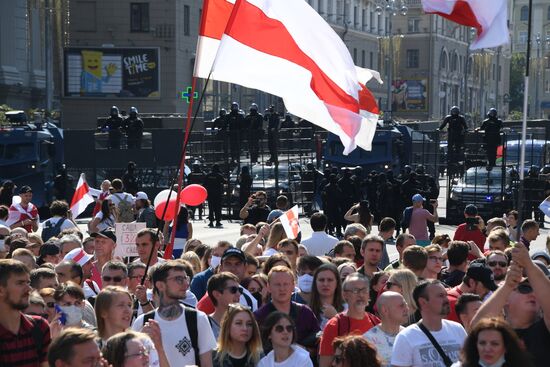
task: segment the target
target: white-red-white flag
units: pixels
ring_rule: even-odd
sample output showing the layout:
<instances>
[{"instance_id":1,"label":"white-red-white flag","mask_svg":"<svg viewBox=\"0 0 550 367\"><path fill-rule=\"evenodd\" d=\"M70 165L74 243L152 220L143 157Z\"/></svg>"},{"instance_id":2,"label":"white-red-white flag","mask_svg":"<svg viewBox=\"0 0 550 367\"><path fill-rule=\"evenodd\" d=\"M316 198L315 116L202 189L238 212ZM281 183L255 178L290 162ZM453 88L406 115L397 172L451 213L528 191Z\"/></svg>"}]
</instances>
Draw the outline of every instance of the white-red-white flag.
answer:
<instances>
[{"instance_id":1,"label":"white-red-white flag","mask_svg":"<svg viewBox=\"0 0 550 367\"><path fill-rule=\"evenodd\" d=\"M73 218L77 217L86 209L88 205L94 202L94 199L91 194L87 183L85 178L85 174L81 173L75 192L72 199L70 209L72 213Z\"/></svg>"},{"instance_id":2,"label":"white-red-white flag","mask_svg":"<svg viewBox=\"0 0 550 367\"><path fill-rule=\"evenodd\" d=\"M281 224L282 224L288 239L295 239L300 231L301 231L299 223L298 211L298 207L296 205L279 217Z\"/></svg>"},{"instance_id":3,"label":"white-red-white flag","mask_svg":"<svg viewBox=\"0 0 550 367\"><path fill-rule=\"evenodd\" d=\"M233 83L264 91L282 98L287 109L290 113L313 123L339 136L344 146L344 154L350 153L357 145L370 151L378 116L374 118L361 116L359 94L361 87L358 73L347 48L340 38L318 13L304 1L288 0L237 0L225 27L212 68L211 79ZM204 65L195 65L195 75L201 75L199 71L209 67L207 61L201 61ZM211 3L217 0L207 0Z\"/></svg>"},{"instance_id":4,"label":"white-red-white flag","mask_svg":"<svg viewBox=\"0 0 550 367\"><path fill-rule=\"evenodd\" d=\"M470 47L472 49L476 49L496 47L510 42L508 26L508 0L422 0L423 9L426 13L437 14L456 23L466 26L475 28L477 31L477 37Z\"/></svg>"}]
</instances>

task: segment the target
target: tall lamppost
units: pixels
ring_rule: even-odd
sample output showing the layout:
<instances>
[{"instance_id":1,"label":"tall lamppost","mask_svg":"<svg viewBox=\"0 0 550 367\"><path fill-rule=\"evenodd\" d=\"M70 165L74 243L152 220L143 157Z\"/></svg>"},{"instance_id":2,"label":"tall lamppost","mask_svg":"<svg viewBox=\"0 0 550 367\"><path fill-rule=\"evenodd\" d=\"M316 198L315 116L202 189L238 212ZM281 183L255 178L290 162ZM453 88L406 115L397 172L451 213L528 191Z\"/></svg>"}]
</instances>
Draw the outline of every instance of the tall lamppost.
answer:
<instances>
[{"instance_id":1,"label":"tall lamppost","mask_svg":"<svg viewBox=\"0 0 550 367\"><path fill-rule=\"evenodd\" d=\"M385 57L387 77L387 97L386 110L384 116L384 121L392 121L392 95L393 73L393 66L390 57L394 54L392 24L392 18L398 14L398 12L403 16L407 16L408 9L404 0L387 0L378 4L375 9L376 15L381 15L386 12L388 16L388 21L387 36L389 44L389 52L386 53Z\"/></svg>"}]
</instances>

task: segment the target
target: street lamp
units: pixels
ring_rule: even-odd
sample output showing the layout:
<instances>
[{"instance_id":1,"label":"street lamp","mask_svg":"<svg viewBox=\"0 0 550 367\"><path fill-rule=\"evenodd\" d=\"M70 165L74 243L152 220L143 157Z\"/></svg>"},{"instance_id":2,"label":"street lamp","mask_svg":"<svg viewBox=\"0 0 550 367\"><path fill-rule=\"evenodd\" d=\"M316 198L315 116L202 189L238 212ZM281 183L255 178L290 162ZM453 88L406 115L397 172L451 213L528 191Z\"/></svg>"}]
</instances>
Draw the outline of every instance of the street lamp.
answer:
<instances>
[{"instance_id":1,"label":"street lamp","mask_svg":"<svg viewBox=\"0 0 550 367\"><path fill-rule=\"evenodd\" d=\"M384 116L384 121L388 122L392 120L392 103L393 65L391 64L390 55L394 55L393 45L392 22L392 18L398 14L406 17L408 10L404 0L385 0L386 5L382 7L383 2L378 4L375 8L375 13L380 16L384 12L386 12L388 16L388 33L387 35L389 43L389 52L386 56L385 59L387 67L387 99L386 110Z\"/></svg>"}]
</instances>

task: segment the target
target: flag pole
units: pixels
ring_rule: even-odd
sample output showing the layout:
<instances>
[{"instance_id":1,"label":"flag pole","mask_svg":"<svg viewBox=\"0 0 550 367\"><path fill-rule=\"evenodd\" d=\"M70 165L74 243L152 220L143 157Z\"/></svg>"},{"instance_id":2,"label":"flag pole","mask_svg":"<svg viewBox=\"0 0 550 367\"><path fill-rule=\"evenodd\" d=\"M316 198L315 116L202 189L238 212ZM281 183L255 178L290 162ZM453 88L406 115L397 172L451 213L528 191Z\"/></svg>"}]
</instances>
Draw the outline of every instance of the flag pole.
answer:
<instances>
[{"instance_id":1,"label":"flag pole","mask_svg":"<svg viewBox=\"0 0 550 367\"><path fill-rule=\"evenodd\" d=\"M532 27L531 25L532 19L532 0L529 0L528 27L527 41L526 60L524 83L524 91L523 112L522 127L520 151L519 172L520 183L519 184L519 191L517 208L518 212L518 220L517 241L519 242L521 235L521 226L523 219L523 209L524 187L524 176L525 164L526 142L527 117L528 107L529 80L530 62L531 40Z\"/></svg>"}]
</instances>

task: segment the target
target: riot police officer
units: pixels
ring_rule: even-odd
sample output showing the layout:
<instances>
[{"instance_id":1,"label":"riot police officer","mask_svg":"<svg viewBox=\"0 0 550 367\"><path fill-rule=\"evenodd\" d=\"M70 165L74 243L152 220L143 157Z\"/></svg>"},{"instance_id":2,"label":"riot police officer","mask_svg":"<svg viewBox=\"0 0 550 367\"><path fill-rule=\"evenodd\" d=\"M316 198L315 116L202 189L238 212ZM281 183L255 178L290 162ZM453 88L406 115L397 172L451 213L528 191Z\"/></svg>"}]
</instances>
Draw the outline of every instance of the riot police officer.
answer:
<instances>
[{"instance_id":1,"label":"riot police officer","mask_svg":"<svg viewBox=\"0 0 550 367\"><path fill-rule=\"evenodd\" d=\"M501 142L500 133L502 126L502 122L497 116L497 111L495 108L491 108L487 114L487 119L484 120L480 128L478 128L474 131L484 131L484 140L488 164L488 166L495 166L496 164L497 147Z\"/></svg>"},{"instance_id":2,"label":"riot police officer","mask_svg":"<svg viewBox=\"0 0 550 367\"><path fill-rule=\"evenodd\" d=\"M529 168L528 175L524 180L524 192L525 198L524 219L530 219L533 213L535 221L539 222L539 227L543 228L544 220L544 213L539 209L539 205L544 199L545 182L539 179L539 167L534 165Z\"/></svg>"},{"instance_id":3,"label":"riot police officer","mask_svg":"<svg viewBox=\"0 0 550 367\"><path fill-rule=\"evenodd\" d=\"M277 148L278 138L280 119L279 114L275 110L274 104L269 106L268 112L264 115L264 119L268 124L268 147L270 155L269 162L278 162L277 152Z\"/></svg>"},{"instance_id":4,"label":"riot police officer","mask_svg":"<svg viewBox=\"0 0 550 367\"><path fill-rule=\"evenodd\" d=\"M204 186L205 182L205 174L202 170L199 162L197 161L192 165L192 169L191 173L187 176L188 184L196 184ZM195 207L189 206L190 211L192 220L194 219L196 210L198 209L199 220L202 220L203 212L203 204L199 204L201 205Z\"/></svg>"},{"instance_id":5,"label":"riot police officer","mask_svg":"<svg viewBox=\"0 0 550 367\"><path fill-rule=\"evenodd\" d=\"M249 130L249 151L251 164L257 162L258 160L260 141L262 138L264 133L263 126L263 116L258 111L258 107L256 103L252 103L250 107L249 112L245 117L246 121L246 126Z\"/></svg>"},{"instance_id":6,"label":"riot police officer","mask_svg":"<svg viewBox=\"0 0 550 367\"><path fill-rule=\"evenodd\" d=\"M225 131L227 128L227 112L224 108L220 109L218 117L213 121L213 127L217 129L219 130L217 131Z\"/></svg>"},{"instance_id":7,"label":"riot police officer","mask_svg":"<svg viewBox=\"0 0 550 367\"><path fill-rule=\"evenodd\" d=\"M317 196L318 192L318 188L322 180L323 174L317 170L312 162L308 162L306 165L306 169L303 173L301 179L301 187L303 194L305 198L304 209L305 213L309 216L313 214L313 210Z\"/></svg>"},{"instance_id":8,"label":"riot police officer","mask_svg":"<svg viewBox=\"0 0 550 367\"><path fill-rule=\"evenodd\" d=\"M136 107L131 107L129 113L129 117L125 121L125 128L127 135L127 139L128 149L141 149L143 133L144 124L141 118L138 117L138 111Z\"/></svg>"},{"instance_id":9,"label":"riot police officer","mask_svg":"<svg viewBox=\"0 0 550 367\"><path fill-rule=\"evenodd\" d=\"M101 128L108 131L108 144L110 149L120 149L120 145L121 141L123 126L124 128L124 123L123 119L120 115L119 110L117 106L112 106L110 110L110 115L108 119L104 123Z\"/></svg>"},{"instance_id":10,"label":"riot police officer","mask_svg":"<svg viewBox=\"0 0 550 367\"><path fill-rule=\"evenodd\" d=\"M223 191L225 180L221 173L217 164L213 164L211 171L205 178L205 187L208 193L209 219L209 227L214 227L214 218L216 221L216 227L222 227L221 218L222 201Z\"/></svg>"},{"instance_id":11,"label":"riot police officer","mask_svg":"<svg viewBox=\"0 0 550 367\"><path fill-rule=\"evenodd\" d=\"M464 144L465 134L467 130L467 126L465 118L460 113L459 107L453 106L450 111L450 115L447 115L440 126L437 130L440 131L448 125L448 161L451 162L459 161L462 155L464 148Z\"/></svg>"},{"instance_id":12,"label":"riot police officer","mask_svg":"<svg viewBox=\"0 0 550 367\"><path fill-rule=\"evenodd\" d=\"M227 117L227 126L229 130L230 148L230 152L232 161L236 162L240 161L241 139L241 134L245 123L245 119L244 115L239 108L239 104L236 102L231 103L231 110Z\"/></svg>"}]
</instances>

